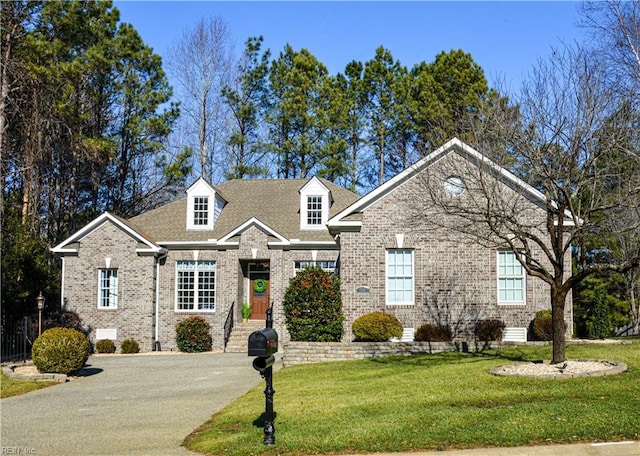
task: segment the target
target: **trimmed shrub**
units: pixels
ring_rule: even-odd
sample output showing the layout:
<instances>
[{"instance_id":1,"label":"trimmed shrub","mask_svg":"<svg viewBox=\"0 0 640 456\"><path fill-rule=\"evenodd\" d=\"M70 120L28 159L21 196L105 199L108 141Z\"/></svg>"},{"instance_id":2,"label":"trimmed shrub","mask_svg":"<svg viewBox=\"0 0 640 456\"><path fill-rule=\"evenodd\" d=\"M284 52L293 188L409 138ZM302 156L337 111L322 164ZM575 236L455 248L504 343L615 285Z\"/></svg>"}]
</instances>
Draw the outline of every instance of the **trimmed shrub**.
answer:
<instances>
[{"instance_id":1,"label":"trimmed shrub","mask_svg":"<svg viewBox=\"0 0 640 456\"><path fill-rule=\"evenodd\" d=\"M101 339L96 342L95 347L95 351L98 353L113 353L116 351L116 347L114 342L112 340L108 339Z\"/></svg>"},{"instance_id":2,"label":"trimmed shrub","mask_svg":"<svg viewBox=\"0 0 640 456\"><path fill-rule=\"evenodd\" d=\"M129 354L138 353L139 351L139 345L137 341L133 339L127 339L122 342L121 347L121 353L124 354Z\"/></svg>"},{"instance_id":3,"label":"trimmed shrub","mask_svg":"<svg viewBox=\"0 0 640 456\"><path fill-rule=\"evenodd\" d=\"M503 333L506 326L505 323L500 320L495 319L479 320L474 329L474 334L478 340L483 341L497 341L502 339Z\"/></svg>"},{"instance_id":4,"label":"trimmed shrub","mask_svg":"<svg viewBox=\"0 0 640 456\"><path fill-rule=\"evenodd\" d=\"M86 362L91 352L91 344L86 335L74 329L68 328L52 328L44 332L36 340L33 345L32 352L32 359L34 364L40 372L47 373L57 373L68 374L82 368Z\"/></svg>"},{"instance_id":5,"label":"trimmed shrub","mask_svg":"<svg viewBox=\"0 0 640 456\"><path fill-rule=\"evenodd\" d=\"M197 316L192 316L176 324L176 342L179 350L183 352L192 353L210 351L212 347L212 339L210 333L211 329L209 324L203 317Z\"/></svg>"},{"instance_id":6,"label":"trimmed shrub","mask_svg":"<svg viewBox=\"0 0 640 456\"><path fill-rule=\"evenodd\" d=\"M352 325L352 331L358 341L364 341L377 342L386 341L394 337L401 337L403 332L403 327L399 320L394 315L381 312L374 312L363 315L355 320Z\"/></svg>"},{"instance_id":7,"label":"trimmed shrub","mask_svg":"<svg viewBox=\"0 0 640 456\"><path fill-rule=\"evenodd\" d=\"M537 340L548 341L552 340L553 338L552 315L550 310L542 310L537 312L533 321L533 331L534 335Z\"/></svg>"},{"instance_id":8,"label":"trimmed shrub","mask_svg":"<svg viewBox=\"0 0 640 456\"><path fill-rule=\"evenodd\" d=\"M450 342L452 339L452 331L448 326L436 325L431 324L427 323L422 325L416 330L415 339L416 341L439 342Z\"/></svg>"},{"instance_id":9,"label":"trimmed shrub","mask_svg":"<svg viewBox=\"0 0 640 456\"><path fill-rule=\"evenodd\" d=\"M318 267L313 267L305 269L292 278L285 292L283 303L283 308L286 326L292 341L317 342L338 342L342 338L344 317L342 310L342 303L339 280L331 274Z\"/></svg>"}]
</instances>

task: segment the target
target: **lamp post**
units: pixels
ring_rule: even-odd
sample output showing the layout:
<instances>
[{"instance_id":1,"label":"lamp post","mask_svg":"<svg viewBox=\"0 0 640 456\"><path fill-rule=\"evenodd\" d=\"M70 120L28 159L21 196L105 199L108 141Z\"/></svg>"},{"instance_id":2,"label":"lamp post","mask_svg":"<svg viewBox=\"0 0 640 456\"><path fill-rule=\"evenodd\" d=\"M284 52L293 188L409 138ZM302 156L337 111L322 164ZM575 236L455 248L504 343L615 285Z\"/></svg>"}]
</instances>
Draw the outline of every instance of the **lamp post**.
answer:
<instances>
[{"instance_id":1,"label":"lamp post","mask_svg":"<svg viewBox=\"0 0 640 456\"><path fill-rule=\"evenodd\" d=\"M41 334L41 322L42 312L44 308L45 298L41 290L40 292L36 299L37 303L38 313L38 336L42 335Z\"/></svg>"}]
</instances>

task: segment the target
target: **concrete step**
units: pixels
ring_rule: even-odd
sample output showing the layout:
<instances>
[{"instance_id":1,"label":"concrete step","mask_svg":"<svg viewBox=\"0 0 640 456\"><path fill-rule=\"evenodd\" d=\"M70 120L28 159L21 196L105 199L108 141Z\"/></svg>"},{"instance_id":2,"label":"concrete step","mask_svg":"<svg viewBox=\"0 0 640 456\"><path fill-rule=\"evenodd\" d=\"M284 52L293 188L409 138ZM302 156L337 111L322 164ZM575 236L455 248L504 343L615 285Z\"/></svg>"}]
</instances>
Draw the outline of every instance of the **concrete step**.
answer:
<instances>
[{"instance_id":1,"label":"concrete step","mask_svg":"<svg viewBox=\"0 0 640 456\"><path fill-rule=\"evenodd\" d=\"M252 332L259 330L265 327L265 320L250 320L245 323L240 322L235 324L231 333L229 340L225 349L225 352L230 353L246 353L248 348L247 346L248 338Z\"/></svg>"}]
</instances>

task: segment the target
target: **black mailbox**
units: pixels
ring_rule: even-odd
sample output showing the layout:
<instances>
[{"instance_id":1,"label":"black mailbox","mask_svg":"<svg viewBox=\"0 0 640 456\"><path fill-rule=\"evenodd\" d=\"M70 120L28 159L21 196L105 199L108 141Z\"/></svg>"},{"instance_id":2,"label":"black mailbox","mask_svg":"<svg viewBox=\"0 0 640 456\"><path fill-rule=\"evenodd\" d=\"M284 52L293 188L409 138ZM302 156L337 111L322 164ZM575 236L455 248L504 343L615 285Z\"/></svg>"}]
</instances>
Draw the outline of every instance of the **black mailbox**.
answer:
<instances>
[{"instance_id":1,"label":"black mailbox","mask_svg":"<svg viewBox=\"0 0 640 456\"><path fill-rule=\"evenodd\" d=\"M276 331L272 328L264 328L258 331L254 331L249 337L248 342L248 356L269 357L278 351L278 336Z\"/></svg>"}]
</instances>

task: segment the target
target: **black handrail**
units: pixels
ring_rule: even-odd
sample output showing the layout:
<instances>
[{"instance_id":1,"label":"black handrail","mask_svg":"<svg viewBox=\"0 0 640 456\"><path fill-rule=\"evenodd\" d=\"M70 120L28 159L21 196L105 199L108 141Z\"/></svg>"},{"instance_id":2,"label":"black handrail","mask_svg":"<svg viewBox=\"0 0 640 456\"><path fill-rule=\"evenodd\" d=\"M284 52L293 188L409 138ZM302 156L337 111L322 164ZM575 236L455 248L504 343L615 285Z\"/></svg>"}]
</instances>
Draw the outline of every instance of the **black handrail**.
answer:
<instances>
[{"instance_id":1,"label":"black handrail","mask_svg":"<svg viewBox=\"0 0 640 456\"><path fill-rule=\"evenodd\" d=\"M234 324L234 314L235 302L232 302L232 304L227 315L224 326L224 350L226 353L226 349Z\"/></svg>"}]
</instances>

